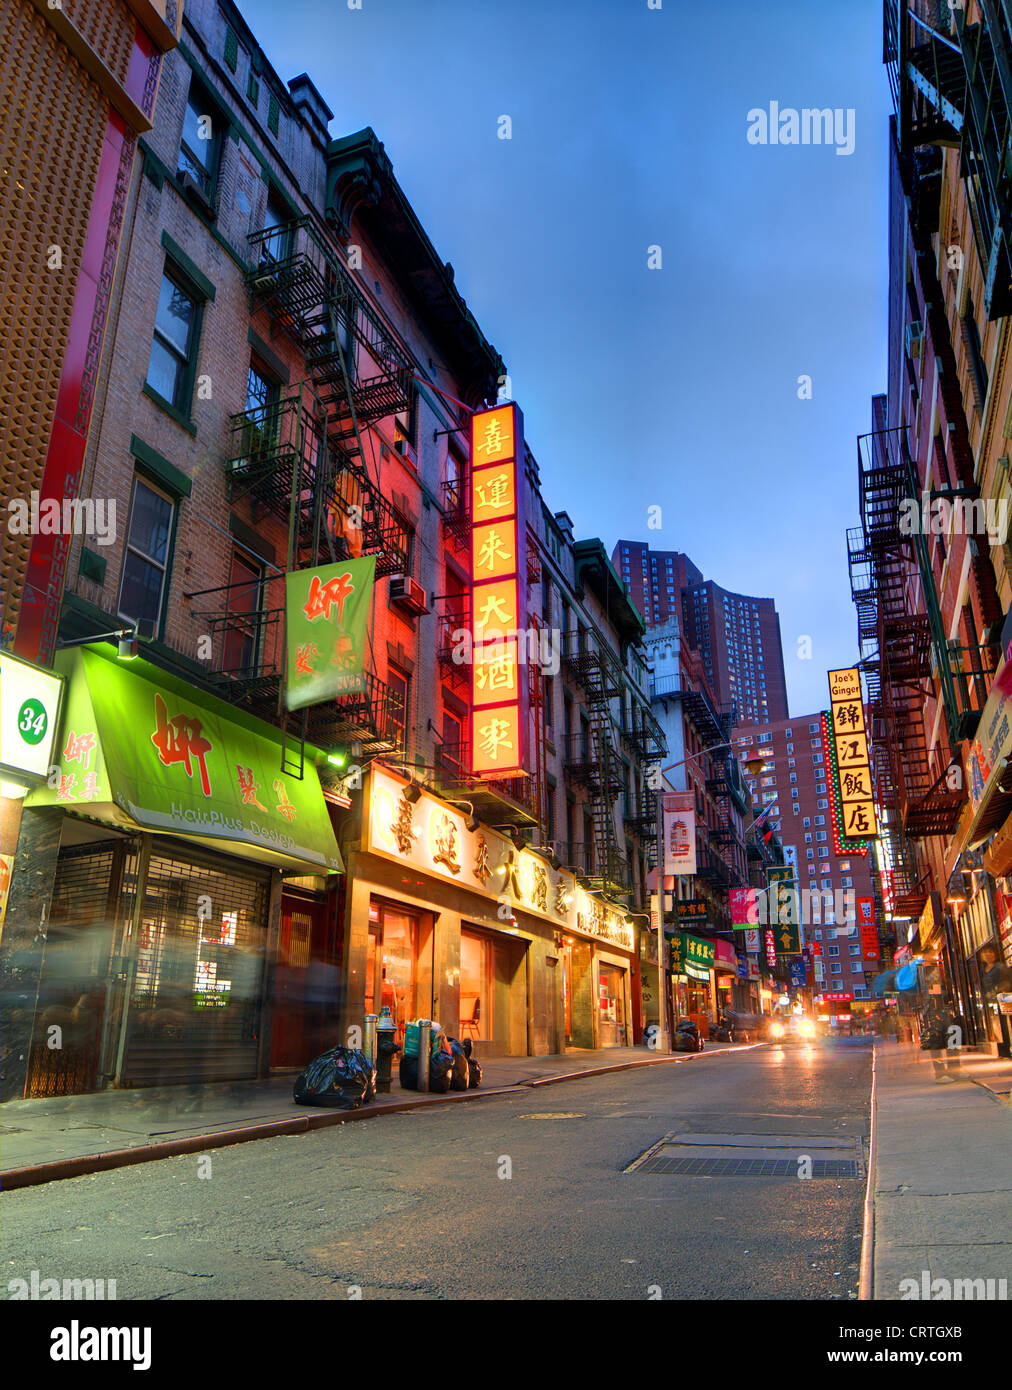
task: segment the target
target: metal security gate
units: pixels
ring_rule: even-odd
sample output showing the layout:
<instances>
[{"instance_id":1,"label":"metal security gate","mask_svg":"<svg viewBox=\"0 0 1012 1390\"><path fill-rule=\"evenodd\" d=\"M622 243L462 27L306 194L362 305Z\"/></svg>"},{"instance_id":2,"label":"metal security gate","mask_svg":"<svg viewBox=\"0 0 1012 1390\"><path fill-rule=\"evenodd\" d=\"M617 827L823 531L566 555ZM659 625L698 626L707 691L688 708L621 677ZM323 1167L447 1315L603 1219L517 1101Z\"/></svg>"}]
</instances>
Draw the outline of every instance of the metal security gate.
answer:
<instances>
[{"instance_id":1,"label":"metal security gate","mask_svg":"<svg viewBox=\"0 0 1012 1390\"><path fill-rule=\"evenodd\" d=\"M113 994L119 898L132 863L136 872L136 844L128 841L108 841L62 848L60 852L42 959L25 1095L32 1097L76 1094L101 1088L105 1048L117 1009Z\"/></svg>"},{"instance_id":2,"label":"metal security gate","mask_svg":"<svg viewBox=\"0 0 1012 1390\"><path fill-rule=\"evenodd\" d=\"M160 842L152 849L136 919L126 1027L118 1084L125 1086L192 1083L255 1077L266 950L271 871L185 848L163 848Z\"/></svg>"}]
</instances>

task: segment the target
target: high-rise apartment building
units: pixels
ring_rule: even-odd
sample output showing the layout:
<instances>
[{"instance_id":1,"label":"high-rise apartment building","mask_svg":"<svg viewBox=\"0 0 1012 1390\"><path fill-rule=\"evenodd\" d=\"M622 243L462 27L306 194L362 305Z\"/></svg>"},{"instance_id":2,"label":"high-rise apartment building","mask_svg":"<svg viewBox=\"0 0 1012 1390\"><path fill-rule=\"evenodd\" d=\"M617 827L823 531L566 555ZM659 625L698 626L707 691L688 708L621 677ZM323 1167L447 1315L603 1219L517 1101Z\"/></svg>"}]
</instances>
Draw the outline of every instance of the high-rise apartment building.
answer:
<instances>
[{"instance_id":1,"label":"high-rise apartment building","mask_svg":"<svg viewBox=\"0 0 1012 1390\"><path fill-rule=\"evenodd\" d=\"M861 934L856 922L846 922L829 899L817 900L814 894L845 893L876 899L876 924L879 916L872 854L839 856L834 852L830 787L820 712L759 724L739 724L734 732L735 741L752 743L767 758L767 768L748 780L754 797L762 806L777 805L769 823L779 832L787 862L796 866L800 890L811 892L813 908L804 924L804 939L822 948L816 959L815 986L819 992L850 992L855 1000L870 998L870 981L882 966L863 955Z\"/></svg>"},{"instance_id":2,"label":"high-rise apartment building","mask_svg":"<svg viewBox=\"0 0 1012 1390\"><path fill-rule=\"evenodd\" d=\"M687 644L699 653L706 676L719 705L736 705L740 721L759 724L788 718L788 709L779 619L773 600L730 592L704 577L688 556L678 552L653 552L646 543L619 540L613 553L613 562L649 628L665 626L670 616L677 618Z\"/></svg>"}]
</instances>

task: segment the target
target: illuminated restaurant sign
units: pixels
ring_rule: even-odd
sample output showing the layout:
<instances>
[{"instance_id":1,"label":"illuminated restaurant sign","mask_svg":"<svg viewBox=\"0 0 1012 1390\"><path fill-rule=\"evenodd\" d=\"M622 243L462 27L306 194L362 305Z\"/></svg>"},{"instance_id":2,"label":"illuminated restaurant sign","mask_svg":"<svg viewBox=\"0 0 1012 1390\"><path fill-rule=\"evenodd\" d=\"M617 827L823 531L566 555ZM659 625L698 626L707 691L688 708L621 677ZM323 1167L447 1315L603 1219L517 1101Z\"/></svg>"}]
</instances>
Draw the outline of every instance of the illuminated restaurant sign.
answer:
<instances>
[{"instance_id":1,"label":"illuminated restaurant sign","mask_svg":"<svg viewBox=\"0 0 1012 1390\"><path fill-rule=\"evenodd\" d=\"M587 936L625 951L635 949L631 921L582 887L572 873L553 869L545 858L526 849L518 849L510 839L485 826L469 831L466 814L423 791L414 800L408 799L404 780L375 767L370 774L367 849L371 852L486 897L495 905L504 930L511 926L515 910L531 914L554 924L559 930Z\"/></svg>"},{"instance_id":2,"label":"illuminated restaurant sign","mask_svg":"<svg viewBox=\"0 0 1012 1390\"><path fill-rule=\"evenodd\" d=\"M471 425L471 475L469 491L471 530L471 581L472 697L470 753L471 771L475 776L501 778L523 775L527 716L526 611L523 420L519 407L511 403L473 414Z\"/></svg>"},{"instance_id":3,"label":"illuminated restaurant sign","mask_svg":"<svg viewBox=\"0 0 1012 1390\"><path fill-rule=\"evenodd\" d=\"M833 821L835 842L878 838L867 734L858 667L828 672L831 705L829 723L832 745L829 751L834 793Z\"/></svg>"}]
</instances>

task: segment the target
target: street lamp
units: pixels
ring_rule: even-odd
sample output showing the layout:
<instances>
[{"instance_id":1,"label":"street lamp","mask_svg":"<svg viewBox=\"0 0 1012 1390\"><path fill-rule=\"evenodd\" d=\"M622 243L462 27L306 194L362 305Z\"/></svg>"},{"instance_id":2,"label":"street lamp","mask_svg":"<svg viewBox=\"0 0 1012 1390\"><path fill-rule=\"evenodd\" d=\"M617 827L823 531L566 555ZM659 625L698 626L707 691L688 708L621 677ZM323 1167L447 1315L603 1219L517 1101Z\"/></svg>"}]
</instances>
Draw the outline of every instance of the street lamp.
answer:
<instances>
[{"instance_id":1,"label":"street lamp","mask_svg":"<svg viewBox=\"0 0 1012 1390\"><path fill-rule=\"evenodd\" d=\"M723 742L703 749L661 769L658 788L657 877L657 902L658 908L657 939L660 1020L659 1050L665 1052L671 1051L668 1015L667 983L664 965L664 801L663 779L666 773L693 762L697 759L716 752L747 748L746 743ZM750 751L750 755L744 759L742 765L752 775L756 775L768 765L764 754Z\"/></svg>"}]
</instances>

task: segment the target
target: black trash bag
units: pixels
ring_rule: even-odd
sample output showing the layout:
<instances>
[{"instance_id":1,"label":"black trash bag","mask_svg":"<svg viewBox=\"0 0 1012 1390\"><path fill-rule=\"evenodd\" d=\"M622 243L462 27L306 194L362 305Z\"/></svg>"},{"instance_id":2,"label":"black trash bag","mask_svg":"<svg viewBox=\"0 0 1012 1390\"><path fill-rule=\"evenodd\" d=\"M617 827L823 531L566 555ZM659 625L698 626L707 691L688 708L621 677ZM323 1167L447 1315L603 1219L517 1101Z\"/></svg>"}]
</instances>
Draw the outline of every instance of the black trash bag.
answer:
<instances>
[{"instance_id":1,"label":"black trash bag","mask_svg":"<svg viewBox=\"0 0 1012 1390\"><path fill-rule=\"evenodd\" d=\"M462 1045L467 1060L469 1073L469 1088L473 1089L480 1086L482 1078L482 1070L476 1058L472 1054L472 1039L465 1039Z\"/></svg>"},{"instance_id":2,"label":"black trash bag","mask_svg":"<svg viewBox=\"0 0 1012 1390\"><path fill-rule=\"evenodd\" d=\"M454 1060L452 1053L442 1050L430 1055L429 1074L429 1091L436 1093L445 1093L449 1091ZM399 1067L400 1088L414 1090L418 1090L418 1056L402 1056Z\"/></svg>"},{"instance_id":3,"label":"black trash bag","mask_svg":"<svg viewBox=\"0 0 1012 1390\"><path fill-rule=\"evenodd\" d=\"M470 1081L468 1055L464 1047L456 1038L450 1037L446 1040L450 1043L453 1061L451 1072L451 1088L455 1091L463 1091L469 1088Z\"/></svg>"},{"instance_id":4,"label":"black trash bag","mask_svg":"<svg viewBox=\"0 0 1012 1390\"><path fill-rule=\"evenodd\" d=\"M315 1058L298 1077L293 1088L293 1098L298 1104L331 1106L344 1109L354 1109L371 1102L376 1096L376 1072L363 1052L343 1047L335 1047Z\"/></svg>"}]
</instances>

